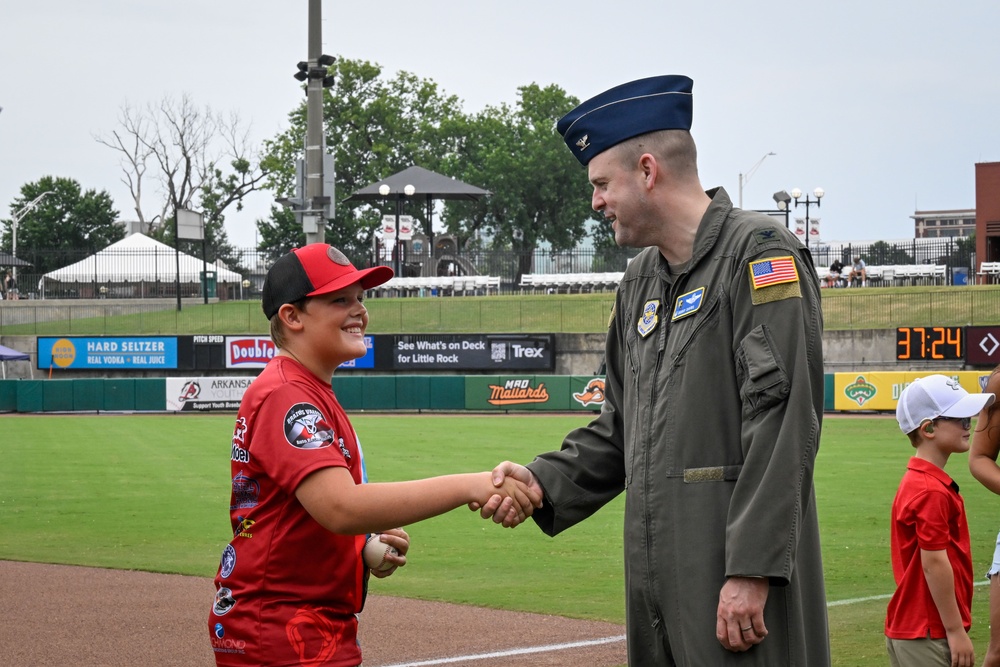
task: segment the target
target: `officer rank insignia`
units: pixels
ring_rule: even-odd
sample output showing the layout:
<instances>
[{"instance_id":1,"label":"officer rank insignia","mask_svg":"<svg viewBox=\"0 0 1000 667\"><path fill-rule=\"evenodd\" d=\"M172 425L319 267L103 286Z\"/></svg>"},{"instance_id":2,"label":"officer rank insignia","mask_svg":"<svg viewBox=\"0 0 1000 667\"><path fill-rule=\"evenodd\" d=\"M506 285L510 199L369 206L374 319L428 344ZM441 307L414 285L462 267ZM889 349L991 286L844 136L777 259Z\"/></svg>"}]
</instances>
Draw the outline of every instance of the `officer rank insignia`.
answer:
<instances>
[{"instance_id":1,"label":"officer rank insignia","mask_svg":"<svg viewBox=\"0 0 1000 667\"><path fill-rule=\"evenodd\" d=\"M675 321L693 314L699 310L702 304L706 287L700 287L695 290L679 296L676 301L671 321Z\"/></svg>"},{"instance_id":2,"label":"officer rank insignia","mask_svg":"<svg viewBox=\"0 0 1000 667\"><path fill-rule=\"evenodd\" d=\"M645 337L656 328L658 321L658 311L660 304L660 300L654 299L646 302L644 306L639 320L637 324L637 330L641 337Z\"/></svg>"},{"instance_id":3,"label":"officer rank insignia","mask_svg":"<svg viewBox=\"0 0 1000 667\"><path fill-rule=\"evenodd\" d=\"M751 294L753 304L758 305L783 299L801 296L801 292L796 264L792 256L773 257L750 262L749 267L749 276L752 289Z\"/></svg>"}]
</instances>

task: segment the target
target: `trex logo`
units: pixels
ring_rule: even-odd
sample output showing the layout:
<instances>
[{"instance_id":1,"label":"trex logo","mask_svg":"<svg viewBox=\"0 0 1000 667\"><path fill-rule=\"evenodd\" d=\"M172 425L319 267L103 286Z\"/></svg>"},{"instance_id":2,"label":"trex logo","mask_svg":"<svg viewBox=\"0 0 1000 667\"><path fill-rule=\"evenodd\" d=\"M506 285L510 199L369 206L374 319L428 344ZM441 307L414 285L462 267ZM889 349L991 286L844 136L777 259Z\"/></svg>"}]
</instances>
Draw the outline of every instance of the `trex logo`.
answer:
<instances>
[{"instance_id":1,"label":"trex logo","mask_svg":"<svg viewBox=\"0 0 1000 667\"><path fill-rule=\"evenodd\" d=\"M877 393L877 389L874 385L867 382L863 375L859 375L855 381L845 387L844 394L851 400L857 402L858 406L863 406L866 402L871 400Z\"/></svg>"},{"instance_id":2,"label":"trex logo","mask_svg":"<svg viewBox=\"0 0 1000 667\"><path fill-rule=\"evenodd\" d=\"M573 398L583 406L594 404L599 405L603 404L605 399L605 380L602 378L594 378L588 382L583 391L579 393L573 393Z\"/></svg>"}]
</instances>

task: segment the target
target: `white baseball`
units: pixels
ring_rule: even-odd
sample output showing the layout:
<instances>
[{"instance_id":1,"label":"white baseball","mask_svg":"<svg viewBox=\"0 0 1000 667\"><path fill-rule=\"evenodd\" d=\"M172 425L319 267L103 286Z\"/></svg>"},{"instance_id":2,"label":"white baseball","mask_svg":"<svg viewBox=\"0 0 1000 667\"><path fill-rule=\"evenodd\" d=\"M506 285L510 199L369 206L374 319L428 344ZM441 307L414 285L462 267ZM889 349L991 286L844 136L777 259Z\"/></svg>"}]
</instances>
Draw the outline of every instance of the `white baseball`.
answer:
<instances>
[{"instance_id":1,"label":"white baseball","mask_svg":"<svg viewBox=\"0 0 1000 667\"><path fill-rule=\"evenodd\" d=\"M366 564L371 570L379 572L387 571L395 567L395 563L386 560L386 555L397 555L397 550L392 546L380 541L380 534L376 533L370 535L363 550L363 557Z\"/></svg>"}]
</instances>

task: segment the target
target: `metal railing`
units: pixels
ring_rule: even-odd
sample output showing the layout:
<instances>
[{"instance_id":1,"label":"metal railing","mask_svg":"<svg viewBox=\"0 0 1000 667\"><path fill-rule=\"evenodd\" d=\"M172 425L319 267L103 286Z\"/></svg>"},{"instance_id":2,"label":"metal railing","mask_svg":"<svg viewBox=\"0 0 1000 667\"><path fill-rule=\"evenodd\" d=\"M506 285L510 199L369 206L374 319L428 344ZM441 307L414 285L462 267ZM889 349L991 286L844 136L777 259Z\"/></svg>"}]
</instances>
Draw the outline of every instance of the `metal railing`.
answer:
<instances>
[{"instance_id":1,"label":"metal railing","mask_svg":"<svg viewBox=\"0 0 1000 667\"><path fill-rule=\"evenodd\" d=\"M371 317L370 333L480 332L485 333L605 333L614 299L613 292L587 295L491 296L438 296L368 299L367 304ZM267 333L267 325L257 300L202 303L200 299L188 299L181 310L177 310L173 299L121 300L83 300L0 302L0 335L127 335L132 334ZM823 290L824 327L828 330L851 329L881 329L904 326L1000 325L1000 285L965 287L909 288L862 288Z\"/></svg>"}]
</instances>

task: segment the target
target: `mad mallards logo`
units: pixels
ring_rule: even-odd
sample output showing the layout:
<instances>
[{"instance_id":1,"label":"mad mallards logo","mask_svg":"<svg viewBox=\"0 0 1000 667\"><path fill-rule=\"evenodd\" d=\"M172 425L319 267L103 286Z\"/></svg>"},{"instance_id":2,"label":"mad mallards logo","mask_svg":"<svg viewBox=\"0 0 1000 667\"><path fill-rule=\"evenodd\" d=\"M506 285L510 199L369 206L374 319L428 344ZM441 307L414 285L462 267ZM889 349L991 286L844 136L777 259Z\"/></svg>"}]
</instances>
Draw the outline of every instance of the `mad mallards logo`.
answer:
<instances>
[{"instance_id":1,"label":"mad mallards logo","mask_svg":"<svg viewBox=\"0 0 1000 667\"><path fill-rule=\"evenodd\" d=\"M845 387L844 394L851 400L856 402L860 406L871 400L877 393L877 388L872 384L868 383L863 375L859 375L854 382Z\"/></svg>"},{"instance_id":2,"label":"mad mallards logo","mask_svg":"<svg viewBox=\"0 0 1000 667\"><path fill-rule=\"evenodd\" d=\"M573 398L583 406L593 405L603 405L605 398L605 378L595 378L590 380L582 392L578 393L573 392Z\"/></svg>"},{"instance_id":3,"label":"mad mallards logo","mask_svg":"<svg viewBox=\"0 0 1000 667\"><path fill-rule=\"evenodd\" d=\"M544 383L539 383L537 387L533 387L533 381L528 379L506 380L503 385L488 385L490 392L488 403L498 406L504 406L524 404L545 403L550 399Z\"/></svg>"}]
</instances>

